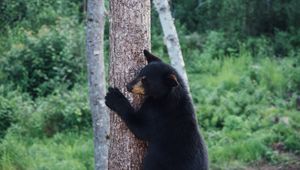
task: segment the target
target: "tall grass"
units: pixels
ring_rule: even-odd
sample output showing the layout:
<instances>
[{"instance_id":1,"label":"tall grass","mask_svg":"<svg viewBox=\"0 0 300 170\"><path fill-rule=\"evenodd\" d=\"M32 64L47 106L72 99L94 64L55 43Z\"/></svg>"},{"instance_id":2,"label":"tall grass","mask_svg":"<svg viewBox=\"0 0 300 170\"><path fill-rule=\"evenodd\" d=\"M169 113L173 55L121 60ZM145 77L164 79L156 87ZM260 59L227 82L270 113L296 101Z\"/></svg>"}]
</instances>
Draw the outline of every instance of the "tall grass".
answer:
<instances>
[{"instance_id":1,"label":"tall grass","mask_svg":"<svg viewBox=\"0 0 300 170\"><path fill-rule=\"evenodd\" d=\"M74 132L62 133L57 134L51 138L25 138L21 136L11 134L6 136L3 140L0 146L0 170L20 170L18 169L34 170L45 169L43 170L67 169L78 170L93 169L93 138L91 132L88 132L79 134Z\"/></svg>"},{"instance_id":2,"label":"tall grass","mask_svg":"<svg viewBox=\"0 0 300 170\"><path fill-rule=\"evenodd\" d=\"M198 116L198 122L204 130L205 138L208 144L209 154L213 169L242 169L245 165L261 160L266 160L274 163L278 163L283 160L277 150L272 147L280 142L284 147L284 151L288 151L295 154L299 153L300 137L300 129L298 124L300 112L295 105L296 100L294 96L299 96L300 90L296 88L300 76L296 77L299 68L294 66L297 61L294 57L280 58L256 58L246 51L245 52L220 58L204 58L208 55L193 55L193 60L199 64L197 72L193 67L188 67L189 77L193 98L195 102Z\"/></svg>"}]
</instances>

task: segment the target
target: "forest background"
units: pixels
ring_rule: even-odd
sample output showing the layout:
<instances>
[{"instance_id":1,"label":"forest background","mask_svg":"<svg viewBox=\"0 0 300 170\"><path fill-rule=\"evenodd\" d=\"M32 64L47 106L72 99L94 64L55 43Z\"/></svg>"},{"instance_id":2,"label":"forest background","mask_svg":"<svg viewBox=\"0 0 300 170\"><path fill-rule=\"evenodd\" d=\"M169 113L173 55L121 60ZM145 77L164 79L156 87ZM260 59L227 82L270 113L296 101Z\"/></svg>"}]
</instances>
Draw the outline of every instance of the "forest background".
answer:
<instances>
[{"instance_id":1,"label":"forest background","mask_svg":"<svg viewBox=\"0 0 300 170\"><path fill-rule=\"evenodd\" d=\"M170 3L182 49L192 95L197 112L197 118L208 147L211 169L248 169L260 167L296 169L300 167L300 36L300 0L294 0L221 0L174 0ZM74 170L93 169L94 165L93 154L93 140L91 115L88 102L88 89L85 44L85 28L86 2L82 0L25 0L0 0L0 170L19 169L70 169ZM164 61L169 62L157 13L152 6L152 17L151 40L153 53L163 57ZM106 24L105 42L106 70L108 67L108 24Z\"/></svg>"}]
</instances>

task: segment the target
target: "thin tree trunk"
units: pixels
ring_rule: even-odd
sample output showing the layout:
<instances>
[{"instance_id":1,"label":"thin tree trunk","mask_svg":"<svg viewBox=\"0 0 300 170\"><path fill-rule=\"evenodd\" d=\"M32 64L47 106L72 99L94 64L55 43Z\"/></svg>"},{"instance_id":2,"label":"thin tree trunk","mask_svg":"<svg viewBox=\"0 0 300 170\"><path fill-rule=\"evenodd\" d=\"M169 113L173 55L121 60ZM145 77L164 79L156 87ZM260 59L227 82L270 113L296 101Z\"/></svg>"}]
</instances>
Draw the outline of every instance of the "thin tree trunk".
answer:
<instances>
[{"instance_id":1,"label":"thin tree trunk","mask_svg":"<svg viewBox=\"0 0 300 170\"><path fill-rule=\"evenodd\" d=\"M109 139L108 141L109 129L109 115L106 109L104 98L105 94L105 83L104 60L104 54L103 50L104 40L103 40L105 19L104 12L104 0L88 0L87 17L86 41L87 49L88 78L89 84L89 95L90 105L92 114L94 137L94 146L95 168L97 170L103 170L108 169L108 147Z\"/></svg>"},{"instance_id":2,"label":"thin tree trunk","mask_svg":"<svg viewBox=\"0 0 300 170\"><path fill-rule=\"evenodd\" d=\"M153 2L158 13L164 34L164 41L167 47L169 57L170 57L171 64L178 72L181 75L187 86L188 91L189 90L188 79L185 69L184 61L183 58L176 29L173 19L171 15L170 8L168 2L168 0L153 0Z\"/></svg>"},{"instance_id":3,"label":"thin tree trunk","mask_svg":"<svg viewBox=\"0 0 300 170\"><path fill-rule=\"evenodd\" d=\"M150 0L111 0L110 3L110 61L110 69L109 73L110 77L109 81L111 86L119 88L132 103L134 107L138 107L142 98L132 95L125 90L125 86L134 76L137 71L138 70L145 65L145 60L142 53L143 49L150 49ZM109 154L109 170L132 170L140 169L145 149L145 144L135 138L118 116L116 113L110 113L111 121L111 132Z\"/></svg>"}]
</instances>

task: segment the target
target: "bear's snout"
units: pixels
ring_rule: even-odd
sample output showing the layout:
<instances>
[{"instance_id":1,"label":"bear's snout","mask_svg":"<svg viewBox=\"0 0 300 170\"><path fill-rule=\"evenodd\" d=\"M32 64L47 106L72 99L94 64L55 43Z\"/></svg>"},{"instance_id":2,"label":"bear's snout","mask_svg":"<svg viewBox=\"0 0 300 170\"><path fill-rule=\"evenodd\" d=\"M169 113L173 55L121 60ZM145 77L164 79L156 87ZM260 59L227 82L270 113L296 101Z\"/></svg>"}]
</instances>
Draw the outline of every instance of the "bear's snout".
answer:
<instances>
[{"instance_id":1,"label":"bear's snout","mask_svg":"<svg viewBox=\"0 0 300 170\"><path fill-rule=\"evenodd\" d=\"M141 78L138 78L134 80L126 85L126 87L128 91L133 93L136 94L144 95L145 93L145 91L143 85L141 81Z\"/></svg>"},{"instance_id":2,"label":"bear's snout","mask_svg":"<svg viewBox=\"0 0 300 170\"><path fill-rule=\"evenodd\" d=\"M127 91L131 92L133 88L131 84L130 83L126 85Z\"/></svg>"}]
</instances>

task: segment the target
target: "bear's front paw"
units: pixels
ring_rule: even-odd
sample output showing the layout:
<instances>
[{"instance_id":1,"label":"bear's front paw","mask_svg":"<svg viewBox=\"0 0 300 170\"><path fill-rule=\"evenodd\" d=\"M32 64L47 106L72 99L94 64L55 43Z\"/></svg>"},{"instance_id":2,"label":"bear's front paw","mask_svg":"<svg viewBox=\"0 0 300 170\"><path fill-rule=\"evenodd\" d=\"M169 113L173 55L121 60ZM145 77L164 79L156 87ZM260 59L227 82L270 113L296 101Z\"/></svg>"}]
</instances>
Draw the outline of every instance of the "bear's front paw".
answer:
<instances>
[{"instance_id":1,"label":"bear's front paw","mask_svg":"<svg viewBox=\"0 0 300 170\"><path fill-rule=\"evenodd\" d=\"M108 91L105 97L105 104L112 110L118 113L119 114L126 111L130 106L130 104L123 94L120 92L118 88L114 88L110 87L109 86Z\"/></svg>"}]
</instances>

